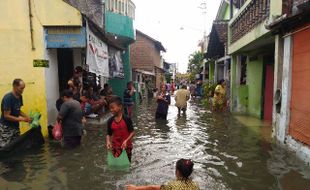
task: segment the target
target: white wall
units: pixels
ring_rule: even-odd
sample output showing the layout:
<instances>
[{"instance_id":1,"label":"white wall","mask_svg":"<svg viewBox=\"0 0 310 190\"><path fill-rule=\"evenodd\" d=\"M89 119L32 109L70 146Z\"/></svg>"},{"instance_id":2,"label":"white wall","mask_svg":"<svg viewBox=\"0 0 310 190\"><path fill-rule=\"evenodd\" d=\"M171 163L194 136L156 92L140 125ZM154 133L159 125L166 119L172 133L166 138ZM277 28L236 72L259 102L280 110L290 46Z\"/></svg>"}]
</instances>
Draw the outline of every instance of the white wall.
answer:
<instances>
[{"instance_id":1,"label":"white wall","mask_svg":"<svg viewBox=\"0 0 310 190\"><path fill-rule=\"evenodd\" d=\"M73 54L74 68L78 66L82 66L82 59L81 52L82 54L82 49L73 49Z\"/></svg>"},{"instance_id":2,"label":"white wall","mask_svg":"<svg viewBox=\"0 0 310 190\"><path fill-rule=\"evenodd\" d=\"M48 125L53 124L55 123L57 116L58 112L56 108L56 102L59 97L59 86L58 71L57 50L55 49L47 49L45 52L46 59L49 60L49 68L46 68L45 71L46 92L47 98L47 103L48 121Z\"/></svg>"}]
</instances>

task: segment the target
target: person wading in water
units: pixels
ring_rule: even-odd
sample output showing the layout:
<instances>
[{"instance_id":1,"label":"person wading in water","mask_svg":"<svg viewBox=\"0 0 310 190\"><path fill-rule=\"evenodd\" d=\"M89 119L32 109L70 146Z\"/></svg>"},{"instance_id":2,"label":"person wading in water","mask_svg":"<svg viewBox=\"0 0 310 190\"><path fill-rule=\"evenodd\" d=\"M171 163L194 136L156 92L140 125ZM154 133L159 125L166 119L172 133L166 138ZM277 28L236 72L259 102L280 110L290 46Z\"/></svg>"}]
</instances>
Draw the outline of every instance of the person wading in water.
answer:
<instances>
[{"instance_id":1,"label":"person wading in water","mask_svg":"<svg viewBox=\"0 0 310 190\"><path fill-rule=\"evenodd\" d=\"M1 148L7 145L14 140L20 136L19 122L31 122L31 118L21 111L21 107L23 106L23 100L22 95L25 88L25 84L23 80L19 79L15 79L13 82L13 88L12 92L7 93L3 98L1 104L1 109L0 132L0 148Z\"/></svg>"}]
</instances>

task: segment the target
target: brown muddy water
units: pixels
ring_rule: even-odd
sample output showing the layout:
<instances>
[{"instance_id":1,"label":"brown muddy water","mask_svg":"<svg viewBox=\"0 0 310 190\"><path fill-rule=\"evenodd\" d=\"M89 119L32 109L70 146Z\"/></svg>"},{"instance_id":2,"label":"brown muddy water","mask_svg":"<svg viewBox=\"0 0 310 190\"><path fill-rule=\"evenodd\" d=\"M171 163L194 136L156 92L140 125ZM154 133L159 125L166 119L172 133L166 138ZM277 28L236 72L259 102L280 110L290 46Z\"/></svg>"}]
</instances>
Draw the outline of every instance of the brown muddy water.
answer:
<instances>
[{"instance_id":1,"label":"brown muddy water","mask_svg":"<svg viewBox=\"0 0 310 190\"><path fill-rule=\"evenodd\" d=\"M154 102L144 103L137 108L134 120L136 132L134 142L133 161L129 171L115 171L108 168L106 164L106 158L107 152L105 146L106 125L87 125L87 134L84 138L82 146L74 150L66 150L54 143L48 143L40 150L34 151L8 159L0 161L0 189L6 189L10 190L21 189L26 190L31 189L46 190L113 190L124 189L125 184L161 184L174 179L174 164L180 158L191 158L195 163L193 177L199 184L201 189L220 190L230 189L237 190L306 190L310 189L310 168L290 154L271 142L271 126L251 117L233 116L226 114L213 114L197 101L191 101L186 115L177 116L177 110L172 104L169 109L168 121L158 121L154 119L155 106Z\"/></svg>"}]
</instances>

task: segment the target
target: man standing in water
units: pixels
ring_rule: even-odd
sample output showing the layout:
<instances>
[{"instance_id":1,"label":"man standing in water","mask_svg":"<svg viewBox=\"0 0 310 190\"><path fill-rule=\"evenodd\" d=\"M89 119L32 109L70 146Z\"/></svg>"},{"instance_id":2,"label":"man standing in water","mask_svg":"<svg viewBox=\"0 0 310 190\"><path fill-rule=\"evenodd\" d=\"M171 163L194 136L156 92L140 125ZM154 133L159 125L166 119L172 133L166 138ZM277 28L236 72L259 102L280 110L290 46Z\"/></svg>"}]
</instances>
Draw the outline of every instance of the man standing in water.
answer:
<instances>
[{"instance_id":1,"label":"man standing in water","mask_svg":"<svg viewBox=\"0 0 310 190\"><path fill-rule=\"evenodd\" d=\"M182 114L181 113L181 109L182 110L184 114L185 113L187 108L187 102L190 98L190 92L191 91L187 90L187 86L186 85L182 85L182 88L178 90L175 96L175 98L176 104L175 104L178 109L178 115Z\"/></svg>"},{"instance_id":2,"label":"man standing in water","mask_svg":"<svg viewBox=\"0 0 310 190\"><path fill-rule=\"evenodd\" d=\"M13 82L13 88L12 92L7 93L3 98L1 104L1 109L0 132L0 148L5 146L20 136L19 122L28 122L28 124L31 120L30 117L21 111L21 107L23 106L23 101L22 96L23 90L24 92L25 85L24 81L20 79L15 79Z\"/></svg>"}]
</instances>

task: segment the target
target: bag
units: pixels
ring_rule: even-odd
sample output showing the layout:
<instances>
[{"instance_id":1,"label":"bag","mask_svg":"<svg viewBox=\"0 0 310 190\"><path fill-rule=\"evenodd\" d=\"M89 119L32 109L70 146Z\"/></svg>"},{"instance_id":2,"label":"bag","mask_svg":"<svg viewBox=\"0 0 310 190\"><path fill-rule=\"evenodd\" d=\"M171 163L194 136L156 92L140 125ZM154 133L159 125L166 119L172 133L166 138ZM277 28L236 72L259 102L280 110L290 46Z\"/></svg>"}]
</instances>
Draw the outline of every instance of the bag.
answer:
<instances>
[{"instance_id":1,"label":"bag","mask_svg":"<svg viewBox=\"0 0 310 190\"><path fill-rule=\"evenodd\" d=\"M32 120L31 124L30 122L30 127L33 128L39 127L40 125L39 121L41 117L41 114L37 111L31 111L30 113L30 117Z\"/></svg>"},{"instance_id":2,"label":"bag","mask_svg":"<svg viewBox=\"0 0 310 190\"><path fill-rule=\"evenodd\" d=\"M54 127L52 132L53 134L54 139L60 141L62 138L62 127L60 123L58 122L57 121Z\"/></svg>"},{"instance_id":3,"label":"bag","mask_svg":"<svg viewBox=\"0 0 310 190\"><path fill-rule=\"evenodd\" d=\"M120 156L116 158L115 156L114 158L112 151L110 151L109 149L107 158L108 166L109 166L120 168L125 168L130 166L130 164L127 154L125 150L123 150Z\"/></svg>"}]
</instances>

